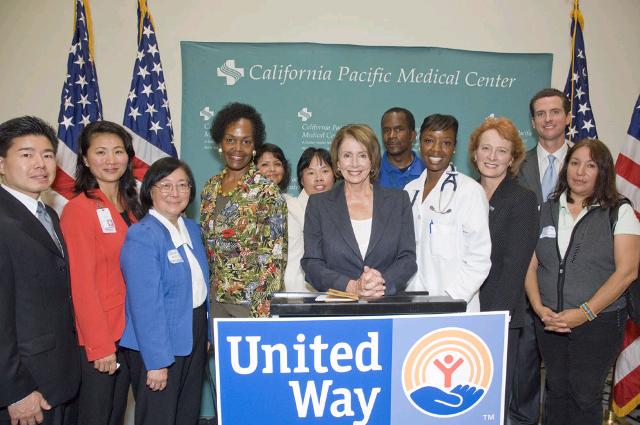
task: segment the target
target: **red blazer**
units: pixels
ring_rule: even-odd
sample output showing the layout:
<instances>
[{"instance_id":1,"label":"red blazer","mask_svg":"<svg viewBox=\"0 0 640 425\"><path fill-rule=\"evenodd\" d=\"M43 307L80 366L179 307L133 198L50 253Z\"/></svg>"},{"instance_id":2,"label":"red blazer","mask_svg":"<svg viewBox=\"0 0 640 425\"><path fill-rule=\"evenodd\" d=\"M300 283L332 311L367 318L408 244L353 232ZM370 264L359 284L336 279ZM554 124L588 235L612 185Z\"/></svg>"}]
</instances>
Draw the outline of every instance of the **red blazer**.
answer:
<instances>
[{"instance_id":1,"label":"red blazer","mask_svg":"<svg viewBox=\"0 0 640 425\"><path fill-rule=\"evenodd\" d=\"M63 234L67 244L71 279L71 289L79 344L85 348L88 360L93 361L116 352L115 343L121 338L125 323L125 284L120 268L120 253L128 227L114 206L98 188L95 192L96 199L87 198L84 192L73 198L64 208L60 222ZM116 233L104 233L97 214L98 208L108 208L116 228Z\"/></svg>"}]
</instances>

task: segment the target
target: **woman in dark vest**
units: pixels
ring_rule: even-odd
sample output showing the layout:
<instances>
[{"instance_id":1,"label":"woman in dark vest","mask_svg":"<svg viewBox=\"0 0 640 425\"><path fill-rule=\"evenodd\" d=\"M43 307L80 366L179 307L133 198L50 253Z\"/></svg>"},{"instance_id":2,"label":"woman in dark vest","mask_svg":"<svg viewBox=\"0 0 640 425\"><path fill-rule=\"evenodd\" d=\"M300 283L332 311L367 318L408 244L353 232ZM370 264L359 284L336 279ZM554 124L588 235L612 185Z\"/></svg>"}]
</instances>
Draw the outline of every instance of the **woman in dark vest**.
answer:
<instances>
[{"instance_id":1,"label":"woman in dark vest","mask_svg":"<svg viewBox=\"0 0 640 425\"><path fill-rule=\"evenodd\" d=\"M626 313L624 291L637 275L640 258L640 225L629 204L620 205L621 196L616 190L614 165L610 152L600 140L583 139L570 149L558 179L558 185L548 201L541 206L539 239L524 283L533 309L540 320L535 323L537 338L546 369L545 423L549 425L596 425L602 422L602 391L606 375L618 353L623 335ZM617 221L610 219L617 208Z\"/></svg>"}]
</instances>

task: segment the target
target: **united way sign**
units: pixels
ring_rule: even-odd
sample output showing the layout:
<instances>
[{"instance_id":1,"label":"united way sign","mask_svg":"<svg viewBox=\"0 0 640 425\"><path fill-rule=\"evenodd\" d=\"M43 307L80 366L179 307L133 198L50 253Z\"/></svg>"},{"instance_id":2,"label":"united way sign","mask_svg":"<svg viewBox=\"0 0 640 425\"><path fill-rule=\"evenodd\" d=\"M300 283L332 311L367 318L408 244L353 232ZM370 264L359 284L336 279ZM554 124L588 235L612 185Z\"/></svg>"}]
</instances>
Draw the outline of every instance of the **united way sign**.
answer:
<instances>
[{"instance_id":1,"label":"united way sign","mask_svg":"<svg viewBox=\"0 0 640 425\"><path fill-rule=\"evenodd\" d=\"M506 313L464 313L447 315L397 316L350 318L281 319L219 319L215 320L216 366L219 418L222 425L275 423L282 424L423 424L446 423L459 425L502 424L506 352L506 337L508 318Z\"/></svg>"}]
</instances>

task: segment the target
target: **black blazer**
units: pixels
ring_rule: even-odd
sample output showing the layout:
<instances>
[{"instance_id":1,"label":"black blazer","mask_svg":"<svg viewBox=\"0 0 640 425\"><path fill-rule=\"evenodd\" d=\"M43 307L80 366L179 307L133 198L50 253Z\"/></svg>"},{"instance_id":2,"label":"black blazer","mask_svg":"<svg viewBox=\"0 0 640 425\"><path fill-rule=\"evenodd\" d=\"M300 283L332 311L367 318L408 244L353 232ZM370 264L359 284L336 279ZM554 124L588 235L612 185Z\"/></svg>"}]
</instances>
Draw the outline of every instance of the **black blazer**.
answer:
<instances>
[{"instance_id":1,"label":"black blazer","mask_svg":"<svg viewBox=\"0 0 640 425\"><path fill-rule=\"evenodd\" d=\"M372 227L369 245L364 260L361 254L351 225L344 190L344 183L339 183L330 191L310 196L306 210L304 228L304 241L305 251L301 263L306 275L306 280L319 291L325 291L330 288L345 290L349 280L359 278L363 271L365 265L379 270L385 280L386 289L385 294L390 295L405 289L408 281L417 270L413 221L410 201L407 193L403 190L383 188L377 184L373 184L373 208Z\"/></svg>"},{"instance_id":2,"label":"black blazer","mask_svg":"<svg viewBox=\"0 0 640 425\"><path fill-rule=\"evenodd\" d=\"M520 185L534 192L536 196L538 205L543 203L542 199L541 178L540 174L536 146L534 148L526 152L524 161L521 165L517 178Z\"/></svg>"},{"instance_id":3,"label":"black blazer","mask_svg":"<svg viewBox=\"0 0 640 425\"><path fill-rule=\"evenodd\" d=\"M75 397L80 381L80 367L77 342L73 321L67 256L61 254L57 246L41 223L23 204L0 186L0 420L8 420L7 406L23 398L35 390L41 392L46 400L54 407ZM64 242L55 211L47 207L59 239L64 247Z\"/></svg>"},{"instance_id":4,"label":"black blazer","mask_svg":"<svg viewBox=\"0 0 640 425\"><path fill-rule=\"evenodd\" d=\"M518 184L514 178L507 176L500 184L489 201L489 227L492 245L491 256L491 268L488 276L480 289L479 295L481 311L495 311L508 310L511 315L510 328L522 327L524 323L524 313L526 305L524 286L525 275L536 245L539 227L539 219L538 206L535 194L531 191Z\"/></svg>"}]
</instances>

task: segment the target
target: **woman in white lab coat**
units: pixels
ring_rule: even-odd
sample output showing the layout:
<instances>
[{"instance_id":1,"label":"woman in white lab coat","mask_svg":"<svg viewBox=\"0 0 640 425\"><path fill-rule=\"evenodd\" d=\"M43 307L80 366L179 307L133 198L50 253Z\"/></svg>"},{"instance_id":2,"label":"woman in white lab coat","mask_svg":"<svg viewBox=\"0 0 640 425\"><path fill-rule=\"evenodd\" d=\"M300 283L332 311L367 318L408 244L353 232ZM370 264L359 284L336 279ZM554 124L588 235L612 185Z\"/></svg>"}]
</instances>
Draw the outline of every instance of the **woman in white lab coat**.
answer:
<instances>
[{"instance_id":1,"label":"woman in white lab coat","mask_svg":"<svg viewBox=\"0 0 640 425\"><path fill-rule=\"evenodd\" d=\"M416 238L416 251L418 270L407 286L407 291L429 291L430 295L448 295L455 299L464 299L467 303L467 311L480 311L478 292L490 269L491 242L488 224L488 201L480 184L456 170L451 160L455 151L458 123L454 116L434 114L425 118L420 129L420 153L426 168L419 178L408 183L405 187L411 200Z\"/></svg>"}]
</instances>

